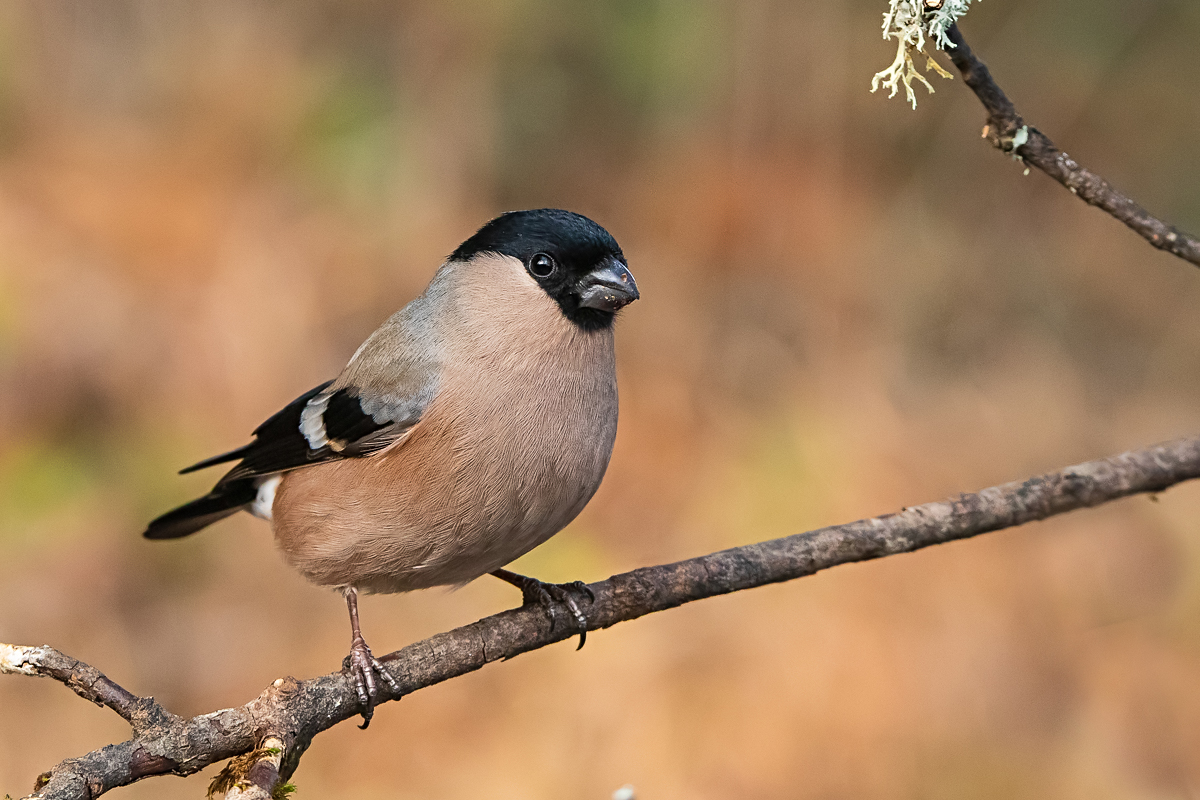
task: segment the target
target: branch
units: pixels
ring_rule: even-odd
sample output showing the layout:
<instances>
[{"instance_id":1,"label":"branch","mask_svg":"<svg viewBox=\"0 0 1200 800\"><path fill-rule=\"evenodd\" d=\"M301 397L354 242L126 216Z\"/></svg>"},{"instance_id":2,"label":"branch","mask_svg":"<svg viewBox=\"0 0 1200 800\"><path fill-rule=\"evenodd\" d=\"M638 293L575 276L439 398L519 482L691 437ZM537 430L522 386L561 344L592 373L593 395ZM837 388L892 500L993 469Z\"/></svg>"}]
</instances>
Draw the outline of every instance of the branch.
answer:
<instances>
[{"instance_id":1,"label":"branch","mask_svg":"<svg viewBox=\"0 0 1200 800\"><path fill-rule=\"evenodd\" d=\"M589 629L600 629L697 600L810 575L833 566L893 555L1015 526L1139 493L1156 492L1200 476L1200 439L1198 435L1062 470L869 519L728 550L672 564L640 569L589 585L596 598L588 614ZM50 800L89 800L108 790L153 774L188 775L221 760L250 753L232 772L229 788L253 797L277 796L315 735L359 713L353 688L341 671L305 681L278 679L250 704L184 720L166 713L150 698L134 698L91 667L46 647L28 648L0 645L2 671L52 677L92 700L102 696L78 687L102 685L119 700L99 700L110 707L149 709L131 714L135 738L63 762L39 779L31 798ZM542 608L536 606L507 611L414 644L381 659L406 694L574 636L564 625L552 631Z\"/></svg>"},{"instance_id":2,"label":"branch","mask_svg":"<svg viewBox=\"0 0 1200 800\"><path fill-rule=\"evenodd\" d=\"M954 46L945 50L962 75L967 86L973 90L989 114L983 135L996 147L1004 152L1013 153L1044 172L1089 204L1100 208L1128 226L1155 247L1173 254L1200 267L1200 240L1156 218L1130 198L1119 192L1100 176L1081 166L1064 152L1060 151L1046 135L1026 123L1013 104L993 79L986 65L975 56L956 25L950 25L948 37ZM1021 140L1023 129L1029 138Z\"/></svg>"},{"instance_id":3,"label":"branch","mask_svg":"<svg viewBox=\"0 0 1200 800\"><path fill-rule=\"evenodd\" d=\"M99 705L111 708L129 723L136 724L135 719L144 704L141 699L126 690L89 665L71 658L48 646L36 647L22 647L0 644L0 674L10 673L53 678L62 682L82 697Z\"/></svg>"}]
</instances>

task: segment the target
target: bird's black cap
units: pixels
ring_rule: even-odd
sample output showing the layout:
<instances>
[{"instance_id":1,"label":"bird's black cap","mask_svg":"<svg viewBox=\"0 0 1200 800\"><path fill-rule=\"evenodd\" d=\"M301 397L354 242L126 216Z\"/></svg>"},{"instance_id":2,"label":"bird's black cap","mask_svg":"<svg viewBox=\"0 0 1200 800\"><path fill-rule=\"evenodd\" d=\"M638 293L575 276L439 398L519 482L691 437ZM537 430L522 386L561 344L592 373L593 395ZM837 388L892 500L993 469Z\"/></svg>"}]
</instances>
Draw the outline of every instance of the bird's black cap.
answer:
<instances>
[{"instance_id":1,"label":"bird's black cap","mask_svg":"<svg viewBox=\"0 0 1200 800\"><path fill-rule=\"evenodd\" d=\"M483 253L495 253L519 259L538 283L559 305L566 316L584 329L591 330L611 326L616 308L590 306L585 296L589 278L606 271L610 277L614 270L623 275L624 284L612 287L622 296L617 308L637 298L638 293L621 248L606 229L586 217L560 208L507 212L490 221L457 248L450 256L451 260L465 261ZM533 264L534 258L545 254L554 261L550 274L543 275L540 266Z\"/></svg>"},{"instance_id":2,"label":"bird's black cap","mask_svg":"<svg viewBox=\"0 0 1200 800\"><path fill-rule=\"evenodd\" d=\"M580 261L596 264L605 257L615 255L624 263L624 257L618 244L606 229L583 215L560 209L537 209L533 210L507 212L486 223L479 231L460 245L450 257L455 260L465 260L484 252L493 252L518 258L524 262L540 251L556 256L570 254Z\"/></svg>"}]
</instances>

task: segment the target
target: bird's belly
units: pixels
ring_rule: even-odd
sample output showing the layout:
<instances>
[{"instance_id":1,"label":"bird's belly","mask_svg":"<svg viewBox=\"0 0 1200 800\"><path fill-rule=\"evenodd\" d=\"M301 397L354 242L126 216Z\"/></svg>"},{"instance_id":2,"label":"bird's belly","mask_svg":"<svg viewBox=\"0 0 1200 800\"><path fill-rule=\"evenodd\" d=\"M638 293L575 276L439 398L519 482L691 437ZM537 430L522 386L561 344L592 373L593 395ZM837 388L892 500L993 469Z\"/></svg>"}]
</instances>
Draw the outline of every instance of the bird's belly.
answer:
<instances>
[{"instance_id":1,"label":"bird's belly","mask_svg":"<svg viewBox=\"0 0 1200 800\"><path fill-rule=\"evenodd\" d=\"M611 403L587 403L552 414L531 414L518 403L471 409L472 420L433 408L400 447L373 457L322 464L285 474L277 490L272 514L276 538L288 561L312 581L324 585L353 585L367 592L396 592L441 585L462 584L505 565L557 533L579 513L597 489L605 471L616 429L615 386ZM555 419L553 427L541 421Z\"/></svg>"}]
</instances>

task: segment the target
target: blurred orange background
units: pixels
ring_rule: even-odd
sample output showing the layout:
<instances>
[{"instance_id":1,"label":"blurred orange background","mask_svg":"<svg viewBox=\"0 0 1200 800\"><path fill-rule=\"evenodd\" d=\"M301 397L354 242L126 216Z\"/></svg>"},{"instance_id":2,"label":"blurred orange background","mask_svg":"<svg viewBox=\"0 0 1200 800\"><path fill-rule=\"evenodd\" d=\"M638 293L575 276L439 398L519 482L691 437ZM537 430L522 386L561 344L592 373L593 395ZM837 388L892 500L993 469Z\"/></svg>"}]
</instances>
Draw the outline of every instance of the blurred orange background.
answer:
<instances>
[{"instance_id":1,"label":"blurred orange background","mask_svg":"<svg viewBox=\"0 0 1200 800\"><path fill-rule=\"evenodd\" d=\"M280 675L308 677L336 670L350 643L342 600L293 574L274 552L267 525L244 515L184 541L150 544L139 537L147 519L207 489L217 473L176 477L177 468L243 443L262 419L338 370L368 332L422 289L442 257L501 210L558 205L593 216L621 241L644 296L618 323L621 429L607 481L579 521L514 567L548 580L586 579L877 514L1200 430L1200 274L980 141L983 112L961 81L938 81L917 109L867 93L871 76L895 55L878 33L885 0L522 0L443 2L205 0L15 0L0 9L0 642L53 645L185 716L245 703ZM301 798L603 798L631 783L642 800L697 798L1195 798L1200 789L1200 485L1191 485L1010 531L693 605L594 634L581 654L563 643L385 705L367 733L345 723L316 739L295 777ZM1025 115L1071 154L1177 226L1200 233L1200 5L1190 0L994 0L973 8L962 29ZM0 793L26 794L37 774L63 759L129 736L125 724L51 681L0 678ZM487 578L460 589L364 599L364 631L379 654L519 603L512 588ZM156 778L117 792L125 798L200 798L215 769L190 779Z\"/></svg>"}]
</instances>

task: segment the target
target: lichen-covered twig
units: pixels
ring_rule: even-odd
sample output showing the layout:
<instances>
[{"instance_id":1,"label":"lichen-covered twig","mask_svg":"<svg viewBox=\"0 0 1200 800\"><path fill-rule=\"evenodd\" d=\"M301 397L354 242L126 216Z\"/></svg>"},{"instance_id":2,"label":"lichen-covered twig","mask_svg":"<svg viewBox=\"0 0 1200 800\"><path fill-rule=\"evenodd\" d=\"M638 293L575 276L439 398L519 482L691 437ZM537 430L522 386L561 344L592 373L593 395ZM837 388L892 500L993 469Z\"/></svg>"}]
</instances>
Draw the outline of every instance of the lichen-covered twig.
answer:
<instances>
[{"instance_id":1,"label":"lichen-covered twig","mask_svg":"<svg viewBox=\"0 0 1200 800\"><path fill-rule=\"evenodd\" d=\"M966 83L978 97L988 114L984 135L995 147L1019 157L1047 174L1086 202L1105 211L1132 229L1155 247L1171 253L1200 267L1200 240L1155 217L1130 198L1115 189L1100 176L1083 167L1061 150L1042 132L1027 124L1010 100L994 80L985 64L975 56L956 25L951 25L946 33L954 46L946 51Z\"/></svg>"},{"instance_id":2,"label":"lichen-covered twig","mask_svg":"<svg viewBox=\"0 0 1200 800\"><path fill-rule=\"evenodd\" d=\"M918 54L926 59L926 71L932 70L944 78L952 78L951 74L942 68L926 49L927 43L940 50L948 47L947 29L966 12L972 0L890 0L889 10L883 14L883 38L897 40L897 54L891 66L875 74L872 79L872 94L881 86L890 89L889 99L895 96L902 83L904 87L907 101L916 109L917 98L913 88L913 80L922 83L931 94L935 89L916 68L915 58Z\"/></svg>"},{"instance_id":3,"label":"lichen-covered twig","mask_svg":"<svg viewBox=\"0 0 1200 800\"><path fill-rule=\"evenodd\" d=\"M1200 437L1192 437L1091 462L1028 479L874 518L732 549L668 565L639 569L590 585L596 600L589 608L588 625L593 631L700 599L807 576L836 565L889 556L1018 525L1139 493L1162 491L1175 484L1200 477ZM134 738L61 763L40 778L31 797L43 800L91 800L108 790L154 774L189 775L208 765L246 753L253 754L231 777L244 797L257 790L276 797L315 735L359 713L353 686L342 672L307 680L279 679L248 705L187 719L155 712L143 718L134 712ZM575 629L560 625L552 630L542 608L526 606L426 639L380 659L406 694L574 636ZM0 645L6 672L53 677L76 689L77 677L100 674L80 661L66 671L44 667L50 649ZM137 709L158 707L150 698L132 698Z\"/></svg>"}]
</instances>

